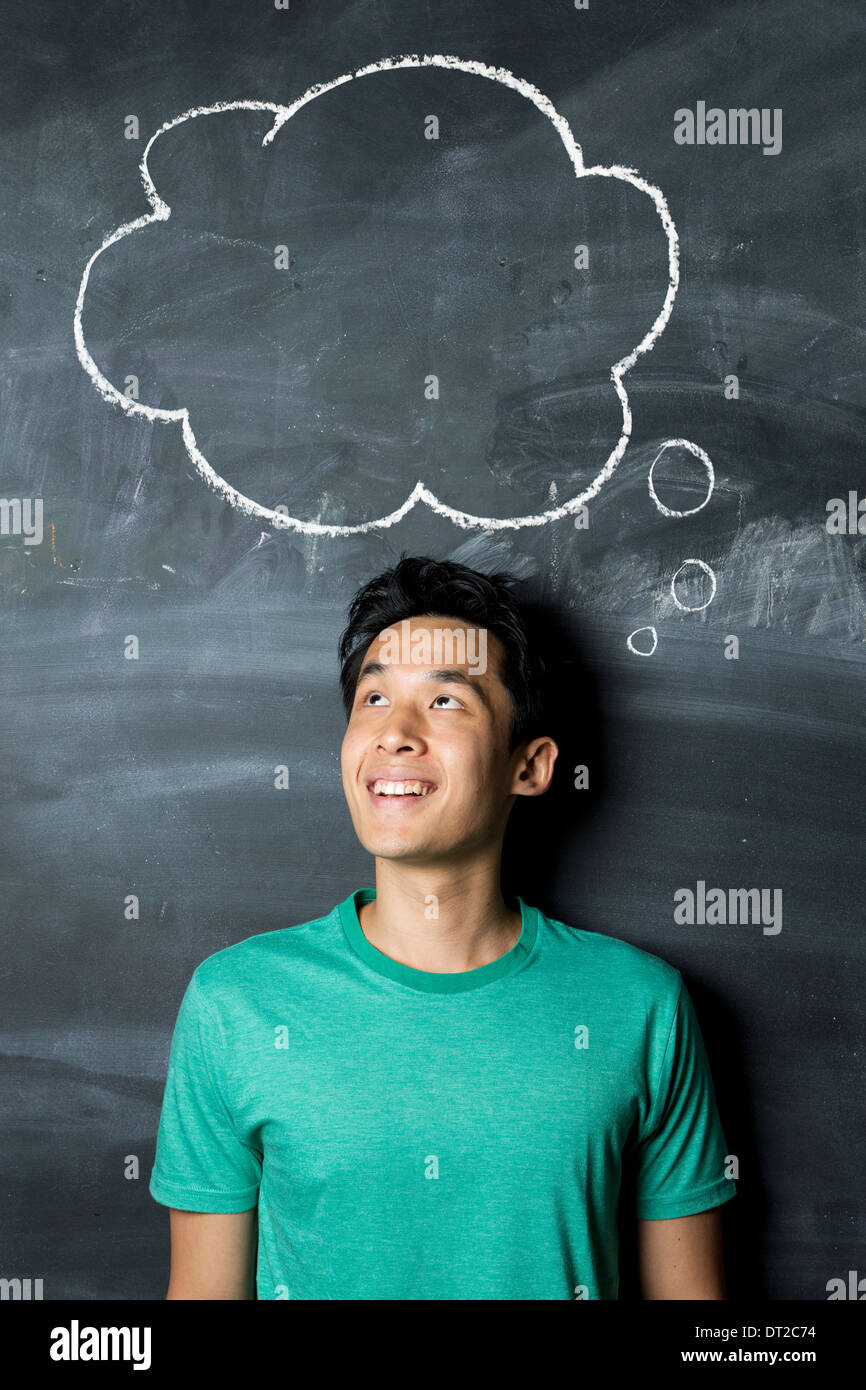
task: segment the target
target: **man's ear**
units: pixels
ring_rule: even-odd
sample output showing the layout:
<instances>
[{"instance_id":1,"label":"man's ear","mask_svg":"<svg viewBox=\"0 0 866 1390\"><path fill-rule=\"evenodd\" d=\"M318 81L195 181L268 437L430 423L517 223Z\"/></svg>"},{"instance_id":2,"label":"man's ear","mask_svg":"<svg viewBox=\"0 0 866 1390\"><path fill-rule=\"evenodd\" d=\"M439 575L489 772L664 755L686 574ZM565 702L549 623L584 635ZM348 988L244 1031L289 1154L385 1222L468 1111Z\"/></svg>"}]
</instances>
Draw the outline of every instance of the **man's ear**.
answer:
<instances>
[{"instance_id":1,"label":"man's ear","mask_svg":"<svg viewBox=\"0 0 866 1390\"><path fill-rule=\"evenodd\" d=\"M552 780L555 762L559 752L557 743L550 736L541 736L527 741L522 750L522 754L515 771L511 789L512 794L536 796L544 794L548 789Z\"/></svg>"}]
</instances>

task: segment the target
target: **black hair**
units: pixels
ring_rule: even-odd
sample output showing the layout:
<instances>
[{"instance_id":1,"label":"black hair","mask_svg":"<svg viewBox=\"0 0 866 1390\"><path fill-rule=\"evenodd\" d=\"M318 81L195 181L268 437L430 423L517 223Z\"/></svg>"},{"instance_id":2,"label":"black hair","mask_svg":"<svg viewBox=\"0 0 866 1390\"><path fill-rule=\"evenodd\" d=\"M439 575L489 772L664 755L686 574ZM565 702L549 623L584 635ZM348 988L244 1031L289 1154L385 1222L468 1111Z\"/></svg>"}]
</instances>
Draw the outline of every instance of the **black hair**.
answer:
<instances>
[{"instance_id":1,"label":"black hair","mask_svg":"<svg viewBox=\"0 0 866 1390\"><path fill-rule=\"evenodd\" d=\"M340 684L347 723L350 717L361 663L368 646L383 630L407 618L429 615L461 620L470 625L485 628L501 641L505 655L500 676L510 696L513 710L509 751L542 732L546 662L530 640L528 620L510 589L517 579L504 571L487 575L457 562L439 561L423 556L409 556L403 551L398 562L363 585L355 594L348 609L348 622L339 640Z\"/></svg>"}]
</instances>

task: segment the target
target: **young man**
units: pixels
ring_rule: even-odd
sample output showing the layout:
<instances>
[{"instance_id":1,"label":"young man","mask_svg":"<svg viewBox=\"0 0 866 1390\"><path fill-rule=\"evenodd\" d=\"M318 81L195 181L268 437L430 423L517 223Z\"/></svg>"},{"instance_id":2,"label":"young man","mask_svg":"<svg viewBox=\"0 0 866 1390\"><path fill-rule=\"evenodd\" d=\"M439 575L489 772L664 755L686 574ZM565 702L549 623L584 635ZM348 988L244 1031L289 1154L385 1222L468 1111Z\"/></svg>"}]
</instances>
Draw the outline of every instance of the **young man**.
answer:
<instances>
[{"instance_id":1,"label":"young man","mask_svg":"<svg viewBox=\"0 0 866 1390\"><path fill-rule=\"evenodd\" d=\"M544 673L505 575L485 576L461 565L405 556L355 595L340 643L342 693L348 721L341 756L343 786L356 834L375 859L375 889L358 889L320 919L251 937L208 957L193 973L175 1025L150 1192L172 1211L169 1299L617 1299L619 1291L617 1211L624 1171L633 1172L641 1292L648 1299L724 1299L719 1206L735 1194L701 1034L680 973L661 959L614 937L570 927L501 892L501 849L507 821L517 796L541 796L550 785L559 748L546 731L540 697Z\"/></svg>"}]
</instances>

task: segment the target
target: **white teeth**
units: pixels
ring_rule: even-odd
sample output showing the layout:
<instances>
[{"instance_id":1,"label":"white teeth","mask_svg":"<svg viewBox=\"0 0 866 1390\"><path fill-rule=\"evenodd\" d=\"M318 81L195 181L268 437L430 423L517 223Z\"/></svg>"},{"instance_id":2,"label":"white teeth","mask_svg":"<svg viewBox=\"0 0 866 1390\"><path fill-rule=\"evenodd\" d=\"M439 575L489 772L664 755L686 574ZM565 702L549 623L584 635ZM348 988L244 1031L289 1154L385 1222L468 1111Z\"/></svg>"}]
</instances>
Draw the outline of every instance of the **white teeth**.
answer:
<instances>
[{"instance_id":1,"label":"white teeth","mask_svg":"<svg viewBox=\"0 0 866 1390\"><path fill-rule=\"evenodd\" d=\"M378 780L372 784L373 793L379 795L415 795L424 796L435 789L420 782L398 782Z\"/></svg>"}]
</instances>

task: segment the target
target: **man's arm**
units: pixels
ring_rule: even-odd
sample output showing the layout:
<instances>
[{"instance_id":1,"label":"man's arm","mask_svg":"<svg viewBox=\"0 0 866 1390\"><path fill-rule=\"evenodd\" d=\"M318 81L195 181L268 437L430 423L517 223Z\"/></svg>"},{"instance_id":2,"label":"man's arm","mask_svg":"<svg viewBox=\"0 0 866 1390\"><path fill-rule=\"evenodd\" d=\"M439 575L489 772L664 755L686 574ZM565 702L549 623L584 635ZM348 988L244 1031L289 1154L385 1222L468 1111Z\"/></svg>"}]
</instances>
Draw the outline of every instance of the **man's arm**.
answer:
<instances>
[{"instance_id":1,"label":"man's arm","mask_svg":"<svg viewBox=\"0 0 866 1390\"><path fill-rule=\"evenodd\" d=\"M257 1244L257 1206L240 1213L202 1213L170 1208L171 1260L167 1300L231 1300L254 1299Z\"/></svg>"},{"instance_id":2,"label":"man's arm","mask_svg":"<svg viewBox=\"0 0 866 1390\"><path fill-rule=\"evenodd\" d=\"M645 1300L726 1300L720 1206L688 1216L666 1219L637 1221L638 1263L642 1295Z\"/></svg>"}]
</instances>

